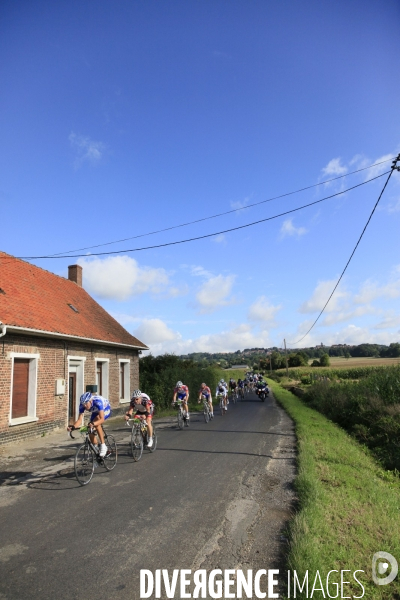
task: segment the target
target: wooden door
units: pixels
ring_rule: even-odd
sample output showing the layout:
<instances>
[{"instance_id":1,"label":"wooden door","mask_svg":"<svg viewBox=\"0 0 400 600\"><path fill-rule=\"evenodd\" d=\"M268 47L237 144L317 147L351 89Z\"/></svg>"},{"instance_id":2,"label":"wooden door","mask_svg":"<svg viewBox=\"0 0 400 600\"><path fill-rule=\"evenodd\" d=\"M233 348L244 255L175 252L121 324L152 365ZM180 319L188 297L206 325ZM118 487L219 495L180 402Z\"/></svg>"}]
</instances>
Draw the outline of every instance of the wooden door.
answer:
<instances>
[{"instance_id":1,"label":"wooden door","mask_svg":"<svg viewBox=\"0 0 400 600\"><path fill-rule=\"evenodd\" d=\"M120 399L125 399L125 391L124 387L125 379L125 363L120 362Z\"/></svg>"},{"instance_id":2,"label":"wooden door","mask_svg":"<svg viewBox=\"0 0 400 600\"><path fill-rule=\"evenodd\" d=\"M28 416L28 397L29 375L29 367L30 359L14 359L13 381L12 404L12 418L14 419Z\"/></svg>"},{"instance_id":3,"label":"wooden door","mask_svg":"<svg viewBox=\"0 0 400 600\"><path fill-rule=\"evenodd\" d=\"M70 372L69 375L69 386L68 384L69 402L68 417L69 421L76 421L76 372Z\"/></svg>"},{"instance_id":4,"label":"wooden door","mask_svg":"<svg viewBox=\"0 0 400 600\"><path fill-rule=\"evenodd\" d=\"M97 391L98 395L102 395L102 385L103 381L102 372L102 363L97 361L96 366L96 375Z\"/></svg>"}]
</instances>

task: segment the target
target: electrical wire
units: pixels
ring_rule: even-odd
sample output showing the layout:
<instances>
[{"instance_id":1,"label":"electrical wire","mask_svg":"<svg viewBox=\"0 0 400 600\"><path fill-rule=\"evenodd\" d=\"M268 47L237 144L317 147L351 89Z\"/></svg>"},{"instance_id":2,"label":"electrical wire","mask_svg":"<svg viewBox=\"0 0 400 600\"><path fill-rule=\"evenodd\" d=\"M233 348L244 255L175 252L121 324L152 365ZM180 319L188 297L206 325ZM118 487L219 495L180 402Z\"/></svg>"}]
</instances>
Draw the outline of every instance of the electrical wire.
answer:
<instances>
[{"instance_id":1,"label":"electrical wire","mask_svg":"<svg viewBox=\"0 0 400 600\"><path fill-rule=\"evenodd\" d=\"M138 248L106 252L95 253L91 253L87 256L94 256L115 255L141 251L145 250L161 248L190 242L204 239L235 231L246 228L278 218L304 209L345 193L362 186L387 174L387 171L366 181L331 195L310 203L301 206L278 214L267 218L262 219L243 225L209 234L172 242ZM50 259L71 258L78 258L87 255L77 254L71 254L67 255L51 255L35 256L15 257L24 260Z\"/></svg>"},{"instance_id":2,"label":"electrical wire","mask_svg":"<svg viewBox=\"0 0 400 600\"><path fill-rule=\"evenodd\" d=\"M282 194L268 199L235 209L199 219L185 223L146 233L122 239L72 250L57 253L50 256L56 256L68 254L74 252L83 251L123 242L168 231L175 229L184 227L237 212L256 206L302 192L337 180L360 172L374 167L394 159L394 157L388 159L348 173L293 191Z\"/></svg>"},{"instance_id":3,"label":"electrical wire","mask_svg":"<svg viewBox=\"0 0 400 600\"><path fill-rule=\"evenodd\" d=\"M301 342L310 332L316 324L320 318L331 299L339 284L351 261L364 234L378 205L393 172L395 170L397 161L400 160L400 154L399 154L393 165L388 177L380 194L374 206L353 250L340 276L329 297L324 306L315 320L304 336L296 342L287 342L291 345L295 345Z\"/></svg>"}]
</instances>

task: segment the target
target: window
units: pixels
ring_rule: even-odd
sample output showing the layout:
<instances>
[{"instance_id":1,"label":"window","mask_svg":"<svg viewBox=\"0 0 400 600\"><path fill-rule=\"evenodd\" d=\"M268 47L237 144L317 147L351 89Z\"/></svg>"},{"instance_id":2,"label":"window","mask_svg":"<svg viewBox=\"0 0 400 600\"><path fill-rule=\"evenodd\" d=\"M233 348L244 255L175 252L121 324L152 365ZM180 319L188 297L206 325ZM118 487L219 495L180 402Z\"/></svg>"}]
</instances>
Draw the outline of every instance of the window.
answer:
<instances>
[{"instance_id":1,"label":"window","mask_svg":"<svg viewBox=\"0 0 400 600\"><path fill-rule=\"evenodd\" d=\"M10 425L16 425L30 422L37 421L36 412L37 380L37 371L39 354L9 353L12 360L12 381L11 392L10 415Z\"/></svg>"},{"instance_id":2,"label":"window","mask_svg":"<svg viewBox=\"0 0 400 600\"><path fill-rule=\"evenodd\" d=\"M74 422L78 416L79 412L79 403L80 397L84 392L84 368L86 357L68 355L68 418L68 422Z\"/></svg>"},{"instance_id":3,"label":"window","mask_svg":"<svg viewBox=\"0 0 400 600\"><path fill-rule=\"evenodd\" d=\"M130 363L129 359L119 359L119 396L120 402L130 402Z\"/></svg>"},{"instance_id":4,"label":"window","mask_svg":"<svg viewBox=\"0 0 400 600\"><path fill-rule=\"evenodd\" d=\"M96 377L97 393L102 396L108 399L109 395L109 385L108 381L109 379L108 375L109 369L109 359L95 359L96 364L95 373Z\"/></svg>"}]
</instances>

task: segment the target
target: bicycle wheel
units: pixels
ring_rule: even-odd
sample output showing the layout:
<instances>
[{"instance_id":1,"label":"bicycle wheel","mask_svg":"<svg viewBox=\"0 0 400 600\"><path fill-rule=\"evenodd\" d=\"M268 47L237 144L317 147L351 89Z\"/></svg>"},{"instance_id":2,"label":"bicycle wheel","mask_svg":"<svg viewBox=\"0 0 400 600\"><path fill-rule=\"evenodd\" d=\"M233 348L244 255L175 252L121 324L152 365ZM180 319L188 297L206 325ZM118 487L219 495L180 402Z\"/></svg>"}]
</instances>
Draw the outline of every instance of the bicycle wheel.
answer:
<instances>
[{"instance_id":1,"label":"bicycle wheel","mask_svg":"<svg viewBox=\"0 0 400 600\"><path fill-rule=\"evenodd\" d=\"M75 474L79 484L83 486L88 484L91 480L93 476L94 470L94 462L96 458L92 449L89 444L85 442L78 449L75 456L74 462Z\"/></svg>"},{"instance_id":2,"label":"bicycle wheel","mask_svg":"<svg viewBox=\"0 0 400 600\"><path fill-rule=\"evenodd\" d=\"M220 407L221 415L224 416L225 414L225 408L223 400L221 398L220 403Z\"/></svg>"},{"instance_id":3,"label":"bicycle wheel","mask_svg":"<svg viewBox=\"0 0 400 600\"><path fill-rule=\"evenodd\" d=\"M152 447L151 447L147 449L151 452L153 452L156 450L157 444L157 437L156 428L154 424L153 425L153 443Z\"/></svg>"},{"instance_id":4,"label":"bicycle wheel","mask_svg":"<svg viewBox=\"0 0 400 600\"><path fill-rule=\"evenodd\" d=\"M112 435L108 435L105 437L105 441L107 448L107 452L103 460L103 464L107 471L110 471L114 469L117 463L117 446L114 438Z\"/></svg>"},{"instance_id":5,"label":"bicycle wheel","mask_svg":"<svg viewBox=\"0 0 400 600\"><path fill-rule=\"evenodd\" d=\"M184 425L183 415L182 410L179 410L178 413L177 419L178 423L178 427L179 429L183 429Z\"/></svg>"},{"instance_id":6,"label":"bicycle wheel","mask_svg":"<svg viewBox=\"0 0 400 600\"><path fill-rule=\"evenodd\" d=\"M143 441L140 429L138 426L134 425L132 428L131 441L131 450L133 459L135 462L139 461L142 456L143 450Z\"/></svg>"},{"instance_id":7,"label":"bicycle wheel","mask_svg":"<svg viewBox=\"0 0 400 600\"><path fill-rule=\"evenodd\" d=\"M210 418L209 411L207 408L204 408L204 419L206 423L208 423Z\"/></svg>"}]
</instances>

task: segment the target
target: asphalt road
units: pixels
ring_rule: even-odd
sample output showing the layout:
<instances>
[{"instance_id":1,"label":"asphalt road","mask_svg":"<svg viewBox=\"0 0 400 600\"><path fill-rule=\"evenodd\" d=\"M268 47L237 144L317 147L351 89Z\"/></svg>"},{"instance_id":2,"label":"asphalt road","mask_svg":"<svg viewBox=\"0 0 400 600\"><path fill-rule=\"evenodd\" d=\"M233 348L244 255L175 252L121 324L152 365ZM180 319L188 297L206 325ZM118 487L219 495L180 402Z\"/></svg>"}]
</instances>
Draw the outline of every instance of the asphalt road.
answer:
<instances>
[{"instance_id":1,"label":"asphalt road","mask_svg":"<svg viewBox=\"0 0 400 600\"><path fill-rule=\"evenodd\" d=\"M10 501L4 501L0 509L0 600L129 599L139 598L139 569L178 569L247 568L273 568L280 564L284 542L280 536L282 525L287 521L293 496L289 485L294 471L293 463L294 439L292 423L271 397L263 404L252 395L250 400L230 406L226 416L217 415L212 422L206 424L201 413L192 415L190 427L179 431L173 423L158 431L158 449L152 454L145 450L141 461L134 463L129 453L129 429L119 424L113 426L119 449L118 466L110 473L97 468L91 484L80 488L66 458L58 471L24 485L9 487ZM75 447L71 442L68 452L73 456Z\"/></svg>"}]
</instances>

